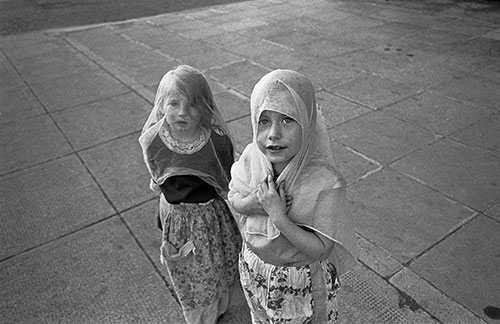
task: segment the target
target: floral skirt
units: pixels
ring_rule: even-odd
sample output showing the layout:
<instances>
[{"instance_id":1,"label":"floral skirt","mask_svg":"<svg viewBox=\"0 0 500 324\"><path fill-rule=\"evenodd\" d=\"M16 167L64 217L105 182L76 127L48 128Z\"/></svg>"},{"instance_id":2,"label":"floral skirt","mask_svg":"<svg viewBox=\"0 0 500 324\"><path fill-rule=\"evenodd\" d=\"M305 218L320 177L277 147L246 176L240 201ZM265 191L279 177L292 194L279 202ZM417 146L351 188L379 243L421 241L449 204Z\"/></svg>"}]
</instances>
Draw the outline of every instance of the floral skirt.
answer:
<instances>
[{"instance_id":1,"label":"floral skirt","mask_svg":"<svg viewBox=\"0 0 500 324\"><path fill-rule=\"evenodd\" d=\"M238 284L238 257L241 247L241 239L237 226L227 205L223 199L217 198L206 203L198 204L189 204L185 203L170 205L166 208L162 208L162 200L160 200L160 211L169 210L163 218L163 241L161 249L161 261L166 266L173 285L173 289L180 304L187 323L204 323L211 324L216 323L217 317L226 311L232 291Z\"/></svg>"},{"instance_id":2,"label":"floral skirt","mask_svg":"<svg viewBox=\"0 0 500 324\"><path fill-rule=\"evenodd\" d=\"M284 267L271 265L264 262L256 255L246 247L240 255L240 278L245 296L250 307L253 324L275 323L310 324L327 324L337 323L338 316L337 293L339 289L339 283L335 267L329 262L318 262L300 267Z\"/></svg>"}]
</instances>

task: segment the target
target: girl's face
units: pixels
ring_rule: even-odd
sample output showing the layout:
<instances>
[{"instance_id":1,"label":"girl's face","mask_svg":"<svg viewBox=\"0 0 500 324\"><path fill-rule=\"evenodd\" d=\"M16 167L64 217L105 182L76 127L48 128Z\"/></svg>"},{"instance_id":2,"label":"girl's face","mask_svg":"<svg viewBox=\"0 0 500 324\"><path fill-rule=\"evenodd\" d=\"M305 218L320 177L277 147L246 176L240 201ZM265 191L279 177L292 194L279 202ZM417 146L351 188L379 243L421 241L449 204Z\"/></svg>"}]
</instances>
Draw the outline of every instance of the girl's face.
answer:
<instances>
[{"instance_id":1,"label":"girl's face","mask_svg":"<svg viewBox=\"0 0 500 324\"><path fill-rule=\"evenodd\" d=\"M166 120L170 128L173 133L181 136L187 136L192 135L196 132L202 116L200 109L198 107L191 105L187 97L181 93L174 87L167 97L165 98L164 107L166 116Z\"/></svg>"},{"instance_id":2,"label":"girl's face","mask_svg":"<svg viewBox=\"0 0 500 324\"><path fill-rule=\"evenodd\" d=\"M263 152L267 159L271 162L276 173L280 174L293 157L299 152L302 142L302 129L296 120L288 116L278 112L268 110L264 110L261 114L258 122L257 143L259 149ZM285 102L284 105L289 104Z\"/></svg>"}]
</instances>

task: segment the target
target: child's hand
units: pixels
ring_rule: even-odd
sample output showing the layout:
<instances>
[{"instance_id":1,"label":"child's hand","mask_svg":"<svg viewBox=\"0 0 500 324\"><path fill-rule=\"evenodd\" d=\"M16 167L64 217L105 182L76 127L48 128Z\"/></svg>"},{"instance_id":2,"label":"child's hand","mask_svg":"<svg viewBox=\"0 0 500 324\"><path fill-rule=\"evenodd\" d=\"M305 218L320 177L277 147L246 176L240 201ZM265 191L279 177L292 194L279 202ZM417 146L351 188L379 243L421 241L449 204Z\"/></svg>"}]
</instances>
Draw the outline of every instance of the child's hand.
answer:
<instances>
[{"instance_id":1,"label":"child's hand","mask_svg":"<svg viewBox=\"0 0 500 324\"><path fill-rule=\"evenodd\" d=\"M257 192L257 197L262 207L271 218L271 219L275 224L284 218L286 218L287 206L287 200L285 192L283 186L278 187L277 189L272 177L269 175L259 186Z\"/></svg>"},{"instance_id":2,"label":"child's hand","mask_svg":"<svg viewBox=\"0 0 500 324\"><path fill-rule=\"evenodd\" d=\"M285 192L286 202L286 211L287 215L290 209L291 209L293 197L290 195L286 194L286 190ZM278 186L277 191L279 192L281 187L284 187L285 181L282 181Z\"/></svg>"}]
</instances>

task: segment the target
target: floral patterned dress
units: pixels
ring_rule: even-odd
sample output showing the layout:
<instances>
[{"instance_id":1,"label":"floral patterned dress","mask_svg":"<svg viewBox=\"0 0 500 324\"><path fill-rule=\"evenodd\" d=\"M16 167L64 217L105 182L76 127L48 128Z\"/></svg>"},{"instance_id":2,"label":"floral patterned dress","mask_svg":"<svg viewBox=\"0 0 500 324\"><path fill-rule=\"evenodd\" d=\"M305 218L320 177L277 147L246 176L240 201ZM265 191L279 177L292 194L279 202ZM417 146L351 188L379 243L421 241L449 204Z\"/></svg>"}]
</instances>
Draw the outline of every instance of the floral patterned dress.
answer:
<instances>
[{"instance_id":1,"label":"floral patterned dress","mask_svg":"<svg viewBox=\"0 0 500 324\"><path fill-rule=\"evenodd\" d=\"M337 323L338 315L337 293L339 289L339 282L335 267L330 262L318 262L298 267L291 267L275 266L264 262L246 247L241 254L239 259L241 281L244 293L251 310L253 324L282 323L299 324L326 323L330 324Z\"/></svg>"},{"instance_id":2,"label":"floral patterned dress","mask_svg":"<svg viewBox=\"0 0 500 324\"><path fill-rule=\"evenodd\" d=\"M160 200L160 215L163 231L161 253L161 259L168 271L175 295L181 306L187 324L213 324L217 322L217 318L226 311L231 294L238 284L238 257L241 247L241 238L235 221L225 201L214 188L196 176L190 175L177 175L168 178L159 186L162 192ZM211 156L205 152L209 143L203 134L195 141L191 143L176 142L165 129L152 143L152 149L157 146L162 148L155 150L159 156L154 158L162 159L161 154L168 155L173 162L175 158L204 159ZM226 140L221 136L212 133L213 145L222 149L228 145L221 142ZM232 157L232 150L220 156ZM226 161L225 165L229 167L232 161Z\"/></svg>"}]
</instances>

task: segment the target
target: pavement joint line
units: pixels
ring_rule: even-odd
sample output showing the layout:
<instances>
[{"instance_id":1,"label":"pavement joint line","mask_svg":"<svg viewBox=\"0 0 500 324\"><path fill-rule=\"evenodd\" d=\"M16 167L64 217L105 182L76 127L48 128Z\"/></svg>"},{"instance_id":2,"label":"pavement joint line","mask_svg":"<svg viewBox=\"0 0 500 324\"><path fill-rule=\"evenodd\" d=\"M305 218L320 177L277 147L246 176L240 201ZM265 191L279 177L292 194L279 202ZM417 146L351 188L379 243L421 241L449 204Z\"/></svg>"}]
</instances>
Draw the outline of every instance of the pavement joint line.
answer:
<instances>
[{"instance_id":1,"label":"pavement joint line","mask_svg":"<svg viewBox=\"0 0 500 324\"><path fill-rule=\"evenodd\" d=\"M410 269L409 267L405 266L392 276L389 280L390 284L394 286L399 291L410 296L417 304L429 314L437 319L441 323L457 323L455 322L450 322L454 319L446 318L430 306L425 305L432 305L437 306L438 309L444 309L446 313L447 308L458 309L463 311L470 317L474 318L476 322L474 324L486 324L487 322L465 306L457 302L433 284ZM404 285L408 282L404 282L400 281L401 279L408 278L412 279L413 286L426 290L425 296L428 297L437 295L438 301L434 300L428 301L419 297L416 289ZM466 324L472 324L468 322L460 322Z\"/></svg>"},{"instance_id":2,"label":"pavement joint line","mask_svg":"<svg viewBox=\"0 0 500 324\"><path fill-rule=\"evenodd\" d=\"M480 213L478 212L473 212L472 215L462 220L448 231L449 232L445 234L439 239L431 245L413 257L404 264L407 268L408 267L432 249L439 245L443 242L448 238L461 230L465 225L469 223L474 219L478 217L479 217Z\"/></svg>"},{"instance_id":3,"label":"pavement joint line","mask_svg":"<svg viewBox=\"0 0 500 324\"><path fill-rule=\"evenodd\" d=\"M14 258L16 258L24 254L37 249L44 246L77 233L81 231L91 227L95 225L106 221L114 217L119 217L119 213L114 213L110 215L103 217L98 220L75 229L65 233L55 238L52 238L48 240L38 244L39 245L32 246L15 254L2 259L0 259L0 264Z\"/></svg>"},{"instance_id":4,"label":"pavement joint line","mask_svg":"<svg viewBox=\"0 0 500 324\"><path fill-rule=\"evenodd\" d=\"M393 168L392 165L390 165L386 166L395 172L400 174L426 187L439 194L456 203L457 203L463 207L468 209L472 212L483 212L471 206L470 206L465 202L460 201L444 192L440 191L439 189L435 188L431 185L426 183L414 176L403 171Z\"/></svg>"},{"instance_id":5,"label":"pavement joint line","mask_svg":"<svg viewBox=\"0 0 500 324\"><path fill-rule=\"evenodd\" d=\"M155 103L154 102L154 97L156 95L141 84L132 78L128 77L125 73L121 72L119 68L115 67L113 63L109 63L96 54L85 46L73 39L65 36L63 37L66 41L77 49L90 60L94 62L101 67L105 71L122 83L151 104Z\"/></svg>"}]
</instances>

